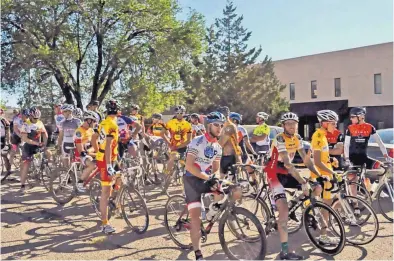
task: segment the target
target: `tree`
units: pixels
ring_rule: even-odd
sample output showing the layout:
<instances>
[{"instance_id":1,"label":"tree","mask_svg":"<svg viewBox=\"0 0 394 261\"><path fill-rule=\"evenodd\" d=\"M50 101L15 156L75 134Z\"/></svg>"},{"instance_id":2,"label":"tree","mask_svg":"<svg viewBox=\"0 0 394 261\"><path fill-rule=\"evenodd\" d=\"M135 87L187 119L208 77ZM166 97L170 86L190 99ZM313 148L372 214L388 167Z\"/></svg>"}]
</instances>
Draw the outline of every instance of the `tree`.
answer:
<instances>
[{"instance_id":1,"label":"tree","mask_svg":"<svg viewBox=\"0 0 394 261\"><path fill-rule=\"evenodd\" d=\"M248 42L252 33L242 26L243 16L236 15L236 8L230 0L223 11L223 18L216 19L215 23L206 30L206 40L208 45L207 52L199 59L195 58L192 66L185 66L181 68L180 73L182 79L188 96L189 107L196 111L202 111L206 112L214 109L219 105L228 105L232 111L237 111L244 115L245 122L250 123L254 122L254 114L261 110L273 114L272 121L283 111L287 110L288 104L284 98L280 95L286 86L281 85L274 72L274 66L270 58L267 55L262 62L256 62L262 51L261 47L248 49Z\"/></svg>"},{"instance_id":2,"label":"tree","mask_svg":"<svg viewBox=\"0 0 394 261\"><path fill-rule=\"evenodd\" d=\"M174 0L148 0L144 1L134 0L73 0L69 1L59 0L40 0L36 1L24 0L15 1L5 0L2 6L2 57L2 88L12 89L21 82L21 75L33 67L43 78L54 77L68 103L75 103L82 109L82 98L102 101L121 77L130 78L138 78L143 77L153 82L158 78L168 86L179 80L178 71L181 64L191 55L197 55L202 51L203 23L201 15L192 12L187 21L180 21L176 19L179 8Z\"/></svg>"}]
</instances>

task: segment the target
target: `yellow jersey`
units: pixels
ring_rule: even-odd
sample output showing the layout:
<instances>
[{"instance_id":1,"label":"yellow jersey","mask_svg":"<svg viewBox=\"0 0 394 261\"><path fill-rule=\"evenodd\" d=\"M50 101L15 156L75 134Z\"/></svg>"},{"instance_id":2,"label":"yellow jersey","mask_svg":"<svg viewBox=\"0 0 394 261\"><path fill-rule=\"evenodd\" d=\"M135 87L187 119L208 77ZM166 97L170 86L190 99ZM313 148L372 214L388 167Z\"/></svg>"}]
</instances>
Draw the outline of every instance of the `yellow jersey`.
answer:
<instances>
[{"instance_id":1,"label":"yellow jersey","mask_svg":"<svg viewBox=\"0 0 394 261\"><path fill-rule=\"evenodd\" d=\"M152 124L149 128L148 132L154 136L156 136L160 137L161 135L162 130L165 129L165 125L162 123L155 123L157 124Z\"/></svg>"},{"instance_id":2,"label":"yellow jersey","mask_svg":"<svg viewBox=\"0 0 394 261\"><path fill-rule=\"evenodd\" d=\"M320 128L315 131L316 132L312 135L311 146L312 151L320 151L321 159L321 160L325 166L332 170L332 166L330 160L329 149L329 145L328 141L326 137L327 132ZM331 176L331 174L323 171L317 167L316 167L319 172L323 175ZM311 172L311 176L312 178L316 178L315 174Z\"/></svg>"},{"instance_id":3,"label":"yellow jersey","mask_svg":"<svg viewBox=\"0 0 394 261\"><path fill-rule=\"evenodd\" d=\"M105 160L104 153L105 155L106 139L108 137L112 137L111 152L111 161L115 161L118 153L118 147L119 129L117 124L116 117L107 116L105 120L102 121L99 125L98 130L99 136L98 140L99 150L96 156L96 160L99 161L103 161Z\"/></svg>"},{"instance_id":4,"label":"yellow jersey","mask_svg":"<svg viewBox=\"0 0 394 261\"><path fill-rule=\"evenodd\" d=\"M86 147L90 145L91 138L94 133L94 130L91 128L86 129L82 125L75 130L74 137L74 143L78 144L82 144L85 148Z\"/></svg>"},{"instance_id":5,"label":"yellow jersey","mask_svg":"<svg viewBox=\"0 0 394 261\"><path fill-rule=\"evenodd\" d=\"M282 133L278 134L273 141L271 146L270 155L275 152L279 153L282 152L287 151L289 157L291 161L294 159L295 154L298 150L303 149L303 145L301 136L298 134L296 134L292 136L286 135L286 134L282 132ZM283 161L279 155L278 161Z\"/></svg>"},{"instance_id":6,"label":"yellow jersey","mask_svg":"<svg viewBox=\"0 0 394 261\"><path fill-rule=\"evenodd\" d=\"M165 125L165 129L169 131L171 135L170 142L172 146L177 146L181 144L187 140L187 135L192 132L192 128L191 123L188 122L184 119L180 120L176 119L172 119Z\"/></svg>"}]
</instances>

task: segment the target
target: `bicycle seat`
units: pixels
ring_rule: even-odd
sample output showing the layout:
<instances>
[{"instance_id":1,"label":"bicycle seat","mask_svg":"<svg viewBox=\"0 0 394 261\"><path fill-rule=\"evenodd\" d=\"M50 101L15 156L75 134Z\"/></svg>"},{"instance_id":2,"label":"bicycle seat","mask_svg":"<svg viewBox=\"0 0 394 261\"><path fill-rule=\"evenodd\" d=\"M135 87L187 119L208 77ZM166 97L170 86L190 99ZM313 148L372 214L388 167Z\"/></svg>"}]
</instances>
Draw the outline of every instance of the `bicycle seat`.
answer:
<instances>
[{"instance_id":1,"label":"bicycle seat","mask_svg":"<svg viewBox=\"0 0 394 261\"><path fill-rule=\"evenodd\" d=\"M258 151L258 153L257 151L258 155L265 155L269 152L265 151Z\"/></svg>"},{"instance_id":2,"label":"bicycle seat","mask_svg":"<svg viewBox=\"0 0 394 261\"><path fill-rule=\"evenodd\" d=\"M75 146L66 146L65 148L69 150L72 150L76 148Z\"/></svg>"}]
</instances>

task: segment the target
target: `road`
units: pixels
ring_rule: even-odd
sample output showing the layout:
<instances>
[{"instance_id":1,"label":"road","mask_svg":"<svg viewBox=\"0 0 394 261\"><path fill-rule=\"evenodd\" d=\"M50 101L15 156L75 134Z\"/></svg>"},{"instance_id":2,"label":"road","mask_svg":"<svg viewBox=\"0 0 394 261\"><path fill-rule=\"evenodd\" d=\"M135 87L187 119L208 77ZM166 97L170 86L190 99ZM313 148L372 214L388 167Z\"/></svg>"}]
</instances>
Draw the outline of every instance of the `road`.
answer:
<instances>
[{"instance_id":1,"label":"road","mask_svg":"<svg viewBox=\"0 0 394 261\"><path fill-rule=\"evenodd\" d=\"M167 198L163 196L157 196L157 191L153 190L153 194L148 199L148 206L150 213L150 224L147 232L141 236L130 231L123 220L119 218L111 220L118 232L107 237L98 231L100 223L89 203L88 197L83 195L64 206L58 206L43 188L34 188L28 191L25 196L20 196L17 191L19 186L16 182L9 182L1 187L1 258L6 259L77 260L150 259L194 259L193 252L180 250L169 237L163 223L164 204ZM378 237L368 245L362 246L347 245L341 253L335 256L329 256L312 247L309 242L303 229L290 237L289 244L290 249L296 250L311 260L393 260L393 224L386 221L379 213L380 227ZM217 229L215 227L203 247L204 256L209 260L226 259L218 241ZM279 247L279 240L278 235L274 233L268 237L268 247L266 259L273 260L278 259Z\"/></svg>"}]
</instances>

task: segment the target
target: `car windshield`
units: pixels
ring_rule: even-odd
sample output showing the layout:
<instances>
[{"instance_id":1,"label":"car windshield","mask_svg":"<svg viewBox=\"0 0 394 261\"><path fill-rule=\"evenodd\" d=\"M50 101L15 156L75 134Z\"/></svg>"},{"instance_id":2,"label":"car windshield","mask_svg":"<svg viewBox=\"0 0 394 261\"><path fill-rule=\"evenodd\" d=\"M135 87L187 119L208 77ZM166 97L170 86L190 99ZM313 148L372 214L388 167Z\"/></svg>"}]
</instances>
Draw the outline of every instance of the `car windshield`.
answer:
<instances>
[{"instance_id":1,"label":"car windshield","mask_svg":"<svg viewBox=\"0 0 394 261\"><path fill-rule=\"evenodd\" d=\"M377 134L379 135L382 140L383 143L386 144L394 144L394 139L393 130L392 128L390 129L385 129L377 130ZM376 141L372 136L369 141L369 143L376 143Z\"/></svg>"}]
</instances>

